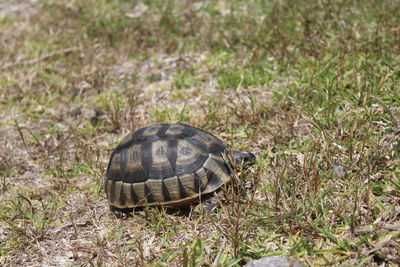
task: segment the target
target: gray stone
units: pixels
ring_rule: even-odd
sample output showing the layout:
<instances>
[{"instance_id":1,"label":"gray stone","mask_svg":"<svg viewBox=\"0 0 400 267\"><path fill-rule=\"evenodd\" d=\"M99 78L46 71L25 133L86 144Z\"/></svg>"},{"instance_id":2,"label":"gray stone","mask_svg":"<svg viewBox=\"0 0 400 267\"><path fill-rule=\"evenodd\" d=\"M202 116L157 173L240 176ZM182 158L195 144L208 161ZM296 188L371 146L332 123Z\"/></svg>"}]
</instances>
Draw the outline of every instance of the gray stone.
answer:
<instances>
[{"instance_id":1,"label":"gray stone","mask_svg":"<svg viewBox=\"0 0 400 267\"><path fill-rule=\"evenodd\" d=\"M341 177L345 176L346 172L345 174L345 168L343 166L339 165L334 165L334 172L340 177Z\"/></svg>"},{"instance_id":2,"label":"gray stone","mask_svg":"<svg viewBox=\"0 0 400 267\"><path fill-rule=\"evenodd\" d=\"M297 259L285 256L269 256L271 257L266 257L248 262L245 266L246 267L303 267L307 266Z\"/></svg>"}]
</instances>

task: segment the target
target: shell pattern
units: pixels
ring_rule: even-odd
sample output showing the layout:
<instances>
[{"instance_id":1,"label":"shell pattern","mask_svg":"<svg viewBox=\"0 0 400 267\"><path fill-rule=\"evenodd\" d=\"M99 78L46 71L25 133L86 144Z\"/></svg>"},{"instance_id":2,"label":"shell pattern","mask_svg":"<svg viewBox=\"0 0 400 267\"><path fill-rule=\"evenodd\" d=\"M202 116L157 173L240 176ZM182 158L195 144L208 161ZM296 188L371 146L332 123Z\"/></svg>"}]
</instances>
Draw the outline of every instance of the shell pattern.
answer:
<instances>
[{"instance_id":1,"label":"shell pattern","mask_svg":"<svg viewBox=\"0 0 400 267\"><path fill-rule=\"evenodd\" d=\"M111 206L118 208L128 208L149 205L158 205L173 206L186 204L196 201L200 196L214 191L231 180L231 171L223 156L227 151L226 147L220 139L205 131L185 124L161 124L142 128L129 134L122 141L115 149L111 156L107 170L105 185L106 194Z\"/></svg>"}]
</instances>

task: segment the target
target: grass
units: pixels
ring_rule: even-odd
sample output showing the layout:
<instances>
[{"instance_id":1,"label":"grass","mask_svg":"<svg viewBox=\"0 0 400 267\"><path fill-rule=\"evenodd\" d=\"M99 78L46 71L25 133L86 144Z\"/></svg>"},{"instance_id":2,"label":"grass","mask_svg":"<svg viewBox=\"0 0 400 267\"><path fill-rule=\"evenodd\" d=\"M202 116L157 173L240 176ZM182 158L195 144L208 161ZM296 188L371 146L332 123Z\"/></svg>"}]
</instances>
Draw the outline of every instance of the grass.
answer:
<instances>
[{"instance_id":1,"label":"grass","mask_svg":"<svg viewBox=\"0 0 400 267\"><path fill-rule=\"evenodd\" d=\"M240 266L252 259L274 255L291 255L312 266L395 266L399 264L400 208L400 134L400 4L395 1L268 1L162 1L158 0L140 1L106 0L96 1L52 1L42 0L20 13L9 10L0 20L0 96L0 263L8 265L127 265ZM225 203L215 213L207 214L201 205L194 206L188 216L174 215L163 209L146 208L127 218L117 219L109 210L102 187L106 165L112 149L126 133L146 125L164 122L184 122L210 131L238 149L254 151L259 159L254 167L238 172L236 185L225 189ZM22 7L22 1L9 1L9 7Z\"/></svg>"}]
</instances>

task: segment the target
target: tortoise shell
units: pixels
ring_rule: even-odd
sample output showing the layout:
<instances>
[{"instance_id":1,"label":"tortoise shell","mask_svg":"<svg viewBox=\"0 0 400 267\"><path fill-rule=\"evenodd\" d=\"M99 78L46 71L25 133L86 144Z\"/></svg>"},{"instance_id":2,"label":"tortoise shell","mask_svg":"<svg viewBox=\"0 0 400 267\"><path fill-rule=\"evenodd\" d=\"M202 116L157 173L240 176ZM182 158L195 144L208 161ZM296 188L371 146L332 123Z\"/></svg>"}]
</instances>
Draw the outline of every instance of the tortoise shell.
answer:
<instances>
[{"instance_id":1,"label":"tortoise shell","mask_svg":"<svg viewBox=\"0 0 400 267\"><path fill-rule=\"evenodd\" d=\"M129 134L122 141L114 150L109 161L105 182L105 191L111 206L118 208L129 208L148 205L156 205L173 206L186 204L197 201L201 195L213 192L231 180L230 167L226 162L224 154L227 153L227 148L221 139L203 130L184 124L161 124L142 128Z\"/></svg>"}]
</instances>

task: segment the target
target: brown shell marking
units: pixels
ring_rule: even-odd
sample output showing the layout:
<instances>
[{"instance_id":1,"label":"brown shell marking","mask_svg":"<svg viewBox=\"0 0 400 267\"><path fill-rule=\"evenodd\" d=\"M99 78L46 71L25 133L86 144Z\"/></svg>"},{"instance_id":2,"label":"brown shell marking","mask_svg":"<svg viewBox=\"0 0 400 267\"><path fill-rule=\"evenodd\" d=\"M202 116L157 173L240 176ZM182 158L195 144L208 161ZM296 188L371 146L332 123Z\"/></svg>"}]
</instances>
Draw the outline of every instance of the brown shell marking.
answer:
<instances>
[{"instance_id":1,"label":"brown shell marking","mask_svg":"<svg viewBox=\"0 0 400 267\"><path fill-rule=\"evenodd\" d=\"M195 201L200 195L212 192L224 184L230 181L229 169L226 165L222 155L225 150L224 144L216 137L202 130L190 126L179 124L163 124L140 129L128 135L117 147L111 157L107 172L105 187L107 197L112 206L122 208L149 205L160 205L172 206Z\"/></svg>"}]
</instances>

